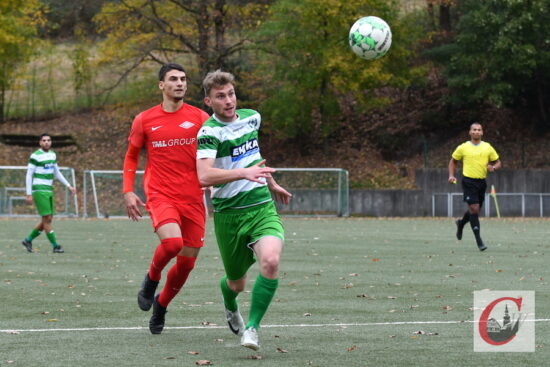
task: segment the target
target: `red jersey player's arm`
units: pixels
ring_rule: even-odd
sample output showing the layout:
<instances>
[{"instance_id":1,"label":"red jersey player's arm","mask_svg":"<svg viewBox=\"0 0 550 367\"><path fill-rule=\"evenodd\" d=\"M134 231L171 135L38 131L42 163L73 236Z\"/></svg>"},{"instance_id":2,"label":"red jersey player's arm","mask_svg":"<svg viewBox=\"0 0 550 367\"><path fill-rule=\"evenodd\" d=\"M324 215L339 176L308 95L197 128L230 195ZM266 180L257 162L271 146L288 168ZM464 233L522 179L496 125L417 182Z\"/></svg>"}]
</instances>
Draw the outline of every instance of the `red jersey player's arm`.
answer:
<instances>
[{"instance_id":1,"label":"red jersey player's arm","mask_svg":"<svg viewBox=\"0 0 550 367\"><path fill-rule=\"evenodd\" d=\"M134 119L128 141L129 141L128 149L125 158L123 168L123 192L128 214L128 217L135 221L142 216L139 206L144 207L145 205L139 197L133 192L134 188L134 183L138 162L140 150L144 143L144 136L143 132L141 114L140 114Z\"/></svg>"},{"instance_id":2,"label":"red jersey player's arm","mask_svg":"<svg viewBox=\"0 0 550 367\"><path fill-rule=\"evenodd\" d=\"M123 168L123 194L134 191L134 183L139 157L140 147L135 146L130 143L128 146L128 149L125 156Z\"/></svg>"}]
</instances>

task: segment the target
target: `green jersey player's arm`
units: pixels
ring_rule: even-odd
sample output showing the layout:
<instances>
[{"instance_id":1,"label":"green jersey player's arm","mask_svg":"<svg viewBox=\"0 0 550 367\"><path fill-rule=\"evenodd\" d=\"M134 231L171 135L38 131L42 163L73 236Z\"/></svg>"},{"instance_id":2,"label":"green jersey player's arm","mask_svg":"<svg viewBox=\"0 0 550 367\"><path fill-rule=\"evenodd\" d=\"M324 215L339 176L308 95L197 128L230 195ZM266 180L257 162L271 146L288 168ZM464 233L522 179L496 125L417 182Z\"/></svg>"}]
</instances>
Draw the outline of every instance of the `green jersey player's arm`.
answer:
<instances>
[{"instance_id":1,"label":"green jersey player's arm","mask_svg":"<svg viewBox=\"0 0 550 367\"><path fill-rule=\"evenodd\" d=\"M275 169L268 167L260 167L266 162L263 160L254 165L245 168L227 169L223 169L214 167L215 158L199 158L197 161L197 173L200 184L204 187L218 185L243 179L259 183L265 183L261 178L267 178L271 173L275 172Z\"/></svg>"},{"instance_id":2,"label":"green jersey player's arm","mask_svg":"<svg viewBox=\"0 0 550 367\"><path fill-rule=\"evenodd\" d=\"M266 179L267 184L270 191L275 201L286 205L290 203L290 199L293 196L289 192L279 185L271 175L269 175Z\"/></svg>"}]
</instances>

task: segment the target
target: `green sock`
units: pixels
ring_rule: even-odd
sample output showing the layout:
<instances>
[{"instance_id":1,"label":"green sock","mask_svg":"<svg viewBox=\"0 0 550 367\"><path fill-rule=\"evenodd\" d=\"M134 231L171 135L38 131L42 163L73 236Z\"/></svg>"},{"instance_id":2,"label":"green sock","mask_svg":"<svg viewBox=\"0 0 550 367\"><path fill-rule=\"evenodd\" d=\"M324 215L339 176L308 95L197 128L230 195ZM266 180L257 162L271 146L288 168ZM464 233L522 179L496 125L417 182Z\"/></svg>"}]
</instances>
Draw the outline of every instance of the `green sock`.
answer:
<instances>
[{"instance_id":1,"label":"green sock","mask_svg":"<svg viewBox=\"0 0 550 367\"><path fill-rule=\"evenodd\" d=\"M278 285L278 279L268 279L259 274L252 291L250 311L249 321L246 325L246 328L253 327L257 330L259 329L259 325L272 300Z\"/></svg>"},{"instance_id":2,"label":"green sock","mask_svg":"<svg viewBox=\"0 0 550 367\"><path fill-rule=\"evenodd\" d=\"M41 231L40 231L35 228L33 228L33 229L30 233L26 238L26 240L30 242L41 234Z\"/></svg>"},{"instance_id":3,"label":"green sock","mask_svg":"<svg viewBox=\"0 0 550 367\"><path fill-rule=\"evenodd\" d=\"M239 294L231 290L227 284L227 276L223 276L220 281L220 285L224 301L224 304L227 309L233 312L237 310L238 308L236 298Z\"/></svg>"},{"instance_id":4,"label":"green sock","mask_svg":"<svg viewBox=\"0 0 550 367\"><path fill-rule=\"evenodd\" d=\"M49 240L53 247L57 247L58 245L55 234L55 233L52 229L52 231L46 234Z\"/></svg>"}]
</instances>

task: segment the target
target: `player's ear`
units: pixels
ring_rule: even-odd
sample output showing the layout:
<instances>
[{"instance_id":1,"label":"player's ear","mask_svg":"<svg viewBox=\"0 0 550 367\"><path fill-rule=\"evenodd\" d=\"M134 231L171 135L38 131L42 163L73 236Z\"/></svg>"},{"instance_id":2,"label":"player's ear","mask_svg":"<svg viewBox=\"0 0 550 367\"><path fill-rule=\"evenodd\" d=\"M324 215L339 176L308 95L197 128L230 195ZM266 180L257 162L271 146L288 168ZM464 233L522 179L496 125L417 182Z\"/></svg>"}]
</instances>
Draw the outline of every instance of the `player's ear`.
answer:
<instances>
[{"instance_id":1,"label":"player's ear","mask_svg":"<svg viewBox=\"0 0 550 367\"><path fill-rule=\"evenodd\" d=\"M163 81L159 81L159 84L158 85L160 90L163 90L164 82Z\"/></svg>"},{"instance_id":2,"label":"player's ear","mask_svg":"<svg viewBox=\"0 0 550 367\"><path fill-rule=\"evenodd\" d=\"M212 107L212 104L210 99L208 96L204 98L204 102L208 107Z\"/></svg>"}]
</instances>

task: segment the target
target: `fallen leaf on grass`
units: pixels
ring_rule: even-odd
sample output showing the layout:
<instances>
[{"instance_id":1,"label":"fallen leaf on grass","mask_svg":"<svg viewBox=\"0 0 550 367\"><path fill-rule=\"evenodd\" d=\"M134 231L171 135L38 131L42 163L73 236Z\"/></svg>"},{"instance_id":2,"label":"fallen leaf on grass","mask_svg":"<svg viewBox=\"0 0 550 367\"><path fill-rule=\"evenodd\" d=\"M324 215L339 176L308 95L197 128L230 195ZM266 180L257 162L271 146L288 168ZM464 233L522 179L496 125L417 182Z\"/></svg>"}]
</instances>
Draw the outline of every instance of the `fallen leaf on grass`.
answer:
<instances>
[{"instance_id":1,"label":"fallen leaf on grass","mask_svg":"<svg viewBox=\"0 0 550 367\"><path fill-rule=\"evenodd\" d=\"M187 354L193 355L197 355L200 353L196 351L188 351Z\"/></svg>"},{"instance_id":2,"label":"fallen leaf on grass","mask_svg":"<svg viewBox=\"0 0 550 367\"><path fill-rule=\"evenodd\" d=\"M496 269L496 272L503 272L503 270L501 269Z\"/></svg>"},{"instance_id":3,"label":"fallen leaf on grass","mask_svg":"<svg viewBox=\"0 0 550 367\"><path fill-rule=\"evenodd\" d=\"M217 342L222 342L225 340L223 339L219 338L214 340Z\"/></svg>"},{"instance_id":4,"label":"fallen leaf on grass","mask_svg":"<svg viewBox=\"0 0 550 367\"><path fill-rule=\"evenodd\" d=\"M452 306L448 305L444 306L443 305L442 309L447 310L452 310L453 308Z\"/></svg>"},{"instance_id":5,"label":"fallen leaf on grass","mask_svg":"<svg viewBox=\"0 0 550 367\"><path fill-rule=\"evenodd\" d=\"M177 358L173 356L168 356L170 357L165 357L162 359L169 360L174 360Z\"/></svg>"},{"instance_id":6,"label":"fallen leaf on grass","mask_svg":"<svg viewBox=\"0 0 550 367\"><path fill-rule=\"evenodd\" d=\"M419 331L413 332L413 334L420 335L440 335L437 332L433 333L431 332L427 332L420 330Z\"/></svg>"},{"instance_id":7,"label":"fallen leaf on grass","mask_svg":"<svg viewBox=\"0 0 550 367\"><path fill-rule=\"evenodd\" d=\"M276 351L280 353L288 353L288 351L284 349L280 348L276 348Z\"/></svg>"},{"instance_id":8,"label":"fallen leaf on grass","mask_svg":"<svg viewBox=\"0 0 550 367\"><path fill-rule=\"evenodd\" d=\"M397 299L397 297L393 296L387 296L388 299Z\"/></svg>"},{"instance_id":9,"label":"fallen leaf on grass","mask_svg":"<svg viewBox=\"0 0 550 367\"><path fill-rule=\"evenodd\" d=\"M41 314L46 315L50 313L51 312L46 311L42 311L44 312L41 312Z\"/></svg>"},{"instance_id":10,"label":"fallen leaf on grass","mask_svg":"<svg viewBox=\"0 0 550 367\"><path fill-rule=\"evenodd\" d=\"M349 352L356 350L358 348L354 345L348 348L347 349L348 353Z\"/></svg>"},{"instance_id":11,"label":"fallen leaf on grass","mask_svg":"<svg viewBox=\"0 0 550 367\"><path fill-rule=\"evenodd\" d=\"M305 313L302 315L308 317L311 316L313 315L310 313Z\"/></svg>"},{"instance_id":12,"label":"fallen leaf on grass","mask_svg":"<svg viewBox=\"0 0 550 367\"><path fill-rule=\"evenodd\" d=\"M262 356L260 355L250 355L246 357L246 359L261 360L262 358Z\"/></svg>"},{"instance_id":13,"label":"fallen leaf on grass","mask_svg":"<svg viewBox=\"0 0 550 367\"><path fill-rule=\"evenodd\" d=\"M212 365L212 362L208 360L198 360L195 364L200 366L211 365Z\"/></svg>"},{"instance_id":14,"label":"fallen leaf on grass","mask_svg":"<svg viewBox=\"0 0 550 367\"><path fill-rule=\"evenodd\" d=\"M357 273L349 273L351 274L347 274L352 277L356 277L360 275Z\"/></svg>"},{"instance_id":15,"label":"fallen leaf on grass","mask_svg":"<svg viewBox=\"0 0 550 367\"><path fill-rule=\"evenodd\" d=\"M57 319L48 319L47 322L56 322L60 320Z\"/></svg>"},{"instance_id":16,"label":"fallen leaf on grass","mask_svg":"<svg viewBox=\"0 0 550 367\"><path fill-rule=\"evenodd\" d=\"M379 258L374 258L370 261L377 262L381 261L380 260Z\"/></svg>"},{"instance_id":17,"label":"fallen leaf on grass","mask_svg":"<svg viewBox=\"0 0 550 367\"><path fill-rule=\"evenodd\" d=\"M353 283L346 283L348 284L344 284L342 288L347 289L352 288L354 286Z\"/></svg>"}]
</instances>

